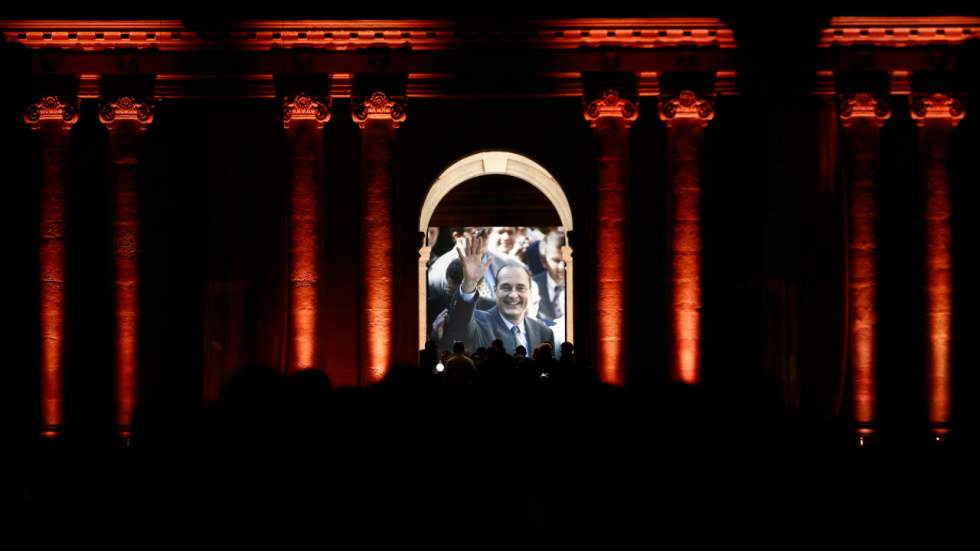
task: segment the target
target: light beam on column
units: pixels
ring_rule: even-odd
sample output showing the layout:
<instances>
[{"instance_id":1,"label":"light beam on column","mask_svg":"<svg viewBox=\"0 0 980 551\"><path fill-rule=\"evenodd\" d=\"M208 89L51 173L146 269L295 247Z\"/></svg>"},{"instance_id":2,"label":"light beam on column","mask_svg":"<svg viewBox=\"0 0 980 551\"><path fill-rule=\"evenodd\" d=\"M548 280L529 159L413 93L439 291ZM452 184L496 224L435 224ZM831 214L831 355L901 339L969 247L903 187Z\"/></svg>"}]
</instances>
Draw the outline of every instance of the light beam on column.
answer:
<instances>
[{"instance_id":1,"label":"light beam on column","mask_svg":"<svg viewBox=\"0 0 980 551\"><path fill-rule=\"evenodd\" d=\"M947 144L950 133L965 116L962 103L956 98L937 93L925 96L912 97L911 115L919 128L919 162L925 181L925 200L926 260L925 264L928 344L927 374L930 429L936 441L942 442L948 433L951 419L951 349L953 312L952 243L950 183L946 161L948 151Z\"/></svg>"},{"instance_id":2,"label":"light beam on column","mask_svg":"<svg viewBox=\"0 0 980 551\"><path fill-rule=\"evenodd\" d=\"M597 326L596 345L600 378L604 382L617 385L624 384L626 353L626 327L627 313L626 280L628 267L627 250L627 187L629 179L629 126L639 116L636 104L621 97L617 90L607 90L601 97L589 103L583 115L591 125L597 146L598 188L596 210L596 230Z\"/></svg>"},{"instance_id":3,"label":"light beam on column","mask_svg":"<svg viewBox=\"0 0 980 551\"><path fill-rule=\"evenodd\" d=\"M115 421L117 435L127 443L131 436L132 420L138 397L139 265L139 194L137 186L137 169L140 158L139 147L143 133L153 120L153 106L132 97L122 97L115 101L103 103L98 116L109 131L109 155L113 202L113 248L115 300L115 394L116 398Z\"/></svg>"},{"instance_id":4,"label":"light beam on column","mask_svg":"<svg viewBox=\"0 0 980 551\"><path fill-rule=\"evenodd\" d=\"M877 310L876 302L877 286L877 219L876 198L880 168L880 128L890 116L890 108L885 102L868 93L859 93L843 96L839 111L839 115L846 139L849 164L848 172L850 189L848 234L849 342L852 373L853 407L859 445L863 445L874 431L876 396L876 379L877 361L876 338Z\"/></svg>"},{"instance_id":5,"label":"light beam on column","mask_svg":"<svg viewBox=\"0 0 980 551\"><path fill-rule=\"evenodd\" d=\"M315 368L317 364L319 258L319 188L322 177L322 129L331 116L330 106L327 101L319 101L306 94L299 94L293 98L285 98L283 110L283 125L286 130L290 156L289 223L290 341L287 370L292 373L299 370Z\"/></svg>"},{"instance_id":6,"label":"light beam on column","mask_svg":"<svg viewBox=\"0 0 980 551\"><path fill-rule=\"evenodd\" d=\"M394 242L395 236L394 203L394 149L395 131L406 118L404 105L380 91L375 91L364 102L352 104L352 118L362 131L362 166L361 235L363 242L361 261L361 295L362 321L360 330L362 369L366 383L380 381L389 369L394 349Z\"/></svg>"},{"instance_id":7,"label":"light beam on column","mask_svg":"<svg viewBox=\"0 0 980 551\"><path fill-rule=\"evenodd\" d=\"M54 96L47 96L37 103L28 107L24 114L24 120L38 135L41 145L41 191L39 259L40 277L40 324L41 338L40 375L41 437L48 439L56 438L62 434L64 420L63 413L64 318L65 254L65 207L70 147L69 132L78 118L78 109Z\"/></svg>"},{"instance_id":8,"label":"light beam on column","mask_svg":"<svg viewBox=\"0 0 980 551\"><path fill-rule=\"evenodd\" d=\"M700 204L701 188L699 170L699 147L705 126L714 116L714 109L709 102L690 91L683 91L675 98L661 98L660 117L668 127L669 176L671 191L671 274L673 346L671 375L674 380L690 384L698 383L701 377L700 350L702 294L701 283L701 248Z\"/></svg>"}]
</instances>

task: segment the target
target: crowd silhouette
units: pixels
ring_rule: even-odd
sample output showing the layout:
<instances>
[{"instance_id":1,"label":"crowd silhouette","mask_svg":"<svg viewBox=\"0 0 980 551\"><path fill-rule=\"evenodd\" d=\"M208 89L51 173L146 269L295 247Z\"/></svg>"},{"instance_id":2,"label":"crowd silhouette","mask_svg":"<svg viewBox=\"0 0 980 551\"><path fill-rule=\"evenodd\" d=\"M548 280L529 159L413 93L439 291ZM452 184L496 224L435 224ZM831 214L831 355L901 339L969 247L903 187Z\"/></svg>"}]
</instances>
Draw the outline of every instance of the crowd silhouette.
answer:
<instances>
[{"instance_id":1,"label":"crowd silhouette","mask_svg":"<svg viewBox=\"0 0 980 551\"><path fill-rule=\"evenodd\" d=\"M793 515L784 506L826 494L850 508L847 496L889 487L887 478L861 450L855 450L844 427L813 424L791 417L780 402L780 389L766 375L733 377L710 385L659 384L649 389L616 387L601 383L593 367L578 359L572 343L562 343L557 354L545 343L529 353L521 347L511 353L499 341L468 354L459 344L452 354L439 355L433 342L420 352L418 365L393 364L381 382L370 386L334 388L322 370L304 370L286 376L269 365L246 365L226 384L220 402L182 411L152 399L140 405L130 447L104 455L63 448L42 450L26 462L20 504L30 511L47 515L52 507L74 515L108 510L122 518L156 519L173 512L206 518L218 512L240 518L313 516L315 523L343 531L417 527L475 534L626 523L638 526L655 521L679 530L708 518L735 519L749 513L739 495L766 496L765 515ZM880 507L889 493L868 497Z\"/></svg>"}]
</instances>

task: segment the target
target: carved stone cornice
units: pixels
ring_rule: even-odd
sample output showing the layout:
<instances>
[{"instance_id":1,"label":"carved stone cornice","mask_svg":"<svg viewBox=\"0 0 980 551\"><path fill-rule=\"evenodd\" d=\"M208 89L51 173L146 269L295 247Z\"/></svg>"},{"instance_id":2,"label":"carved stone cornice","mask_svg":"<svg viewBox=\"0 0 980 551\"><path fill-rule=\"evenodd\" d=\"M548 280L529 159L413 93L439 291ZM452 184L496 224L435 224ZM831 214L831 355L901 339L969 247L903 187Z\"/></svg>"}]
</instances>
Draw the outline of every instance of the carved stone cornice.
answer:
<instances>
[{"instance_id":1,"label":"carved stone cornice","mask_svg":"<svg viewBox=\"0 0 980 551\"><path fill-rule=\"evenodd\" d=\"M69 130L78 119L78 108L74 105L62 102L60 98L56 96L45 96L38 102L26 108L23 115L23 119L26 124L30 125L33 130L39 130L44 122L55 122L63 124L64 130Z\"/></svg>"},{"instance_id":2,"label":"carved stone cornice","mask_svg":"<svg viewBox=\"0 0 980 551\"><path fill-rule=\"evenodd\" d=\"M698 121L703 127L714 117L715 111L709 98L697 96L694 92L686 90L681 92L677 97L661 96L659 112L660 118L670 126L673 122L684 121Z\"/></svg>"},{"instance_id":3,"label":"carved stone cornice","mask_svg":"<svg viewBox=\"0 0 980 551\"><path fill-rule=\"evenodd\" d=\"M842 124L845 128L851 126L856 120L868 120L880 127L891 115L891 109L887 102L870 93L863 92L859 93L842 95L839 110L839 116Z\"/></svg>"},{"instance_id":4,"label":"carved stone cornice","mask_svg":"<svg viewBox=\"0 0 980 551\"><path fill-rule=\"evenodd\" d=\"M322 101L317 100L306 94L299 94L291 99L286 97L283 101L283 109L282 116L284 128L288 129L291 121L314 121L318 129L322 129L325 123L329 121L331 117L331 103L329 99Z\"/></svg>"},{"instance_id":5,"label":"carved stone cornice","mask_svg":"<svg viewBox=\"0 0 980 551\"><path fill-rule=\"evenodd\" d=\"M818 46L824 48L846 46L865 47L871 45L875 46L894 47L956 45L980 38L980 17L940 16L938 17L836 17L831 19L829 27L822 30Z\"/></svg>"},{"instance_id":6,"label":"carved stone cornice","mask_svg":"<svg viewBox=\"0 0 980 551\"><path fill-rule=\"evenodd\" d=\"M655 74L664 71L717 72L715 94L735 94L734 79L738 58L734 32L718 18L636 18L512 19L499 23L453 20L194 20L0 20L3 41L22 48L34 74L80 76L82 101L99 98L98 78L114 75L156 74L153 99L258 98L279 102L274 74L331 74L330 96L349 99L352 75L374 74L407 75L404 98L501 98L582 97L581 74L610 72L635 73L638 97L659 95ZM473 51L492 53L493 65L507 68L501 76L495 71L473 72Z\"/></svg>"},{"instance_id":7,"label":"carved stone cornice","mask_svg":"<svg viewBox=\"0 0 980 551\"><path fill-rule=\"evenodd\" d=\"M638 118L638 106L634 103L621 97L619 92L613 89L609 89L602 93L601 97L589 103L584 110L584 116L591 126L595 127L599 119L606 117L616 117L620 118L625 122L627 127Z\"/></svg>"},{"instance_id":8,"label":"carved stone cornice","mask_svg":"<svg viewBox=\"0 0 980 551\"><path fill-rule=\"evenodd\" d=\"M120 48L154 49L160 52L231 48L256 51L300 47L346 50L372 47L409 48L414 51L502 45L552 49L574 49L582 47L633 47L641 49L686 47L732 49L736 47L734 33L722 20L714 18L577 18L579 19L514 20L503 26L466 26L452 20L241 20L211 29L188 26L180 20L0 20L0 29L8 43L18 43L30 48L63 48L93 51Z\"/></svg>"},{"instance_id":9,"label":"carved stone cornice","mask_svg":"<svg viewBox=\"0 0 980 551\"><path fill-rule=\"evenodd\" d=\"M152 103L145 101L141 101L129 96L124 96L113 102L106 102L101 105L99 112L99 119L108 129L112 130L116 122L129 121L138 123L139 129L144 130L153 122L154 116L154 111Z\"/></svg>"},{"instance_id":10,"label":"carved stone cornice","mask_svg":"<svg viewBox=\"0 0 980 551\"><path fill-rule=\"evenodd\" d=\"M944 122L955 128L965 116L965 111L962 103L958 97L940 93L931 94L913 94L910 98L911 109L909 114L919 127L923 126L928 122Z\"/></svg>"},{"instance_id":11,"label":"carved stone cornice","mask_svg":"<svg viewBox=\"0 0 980 551\"><path fill-rule=\"evenodd\" d=\"M375 119L389 120L396 129L406 118L406 114L404 104L391 98L382 91L374 91L365 101L352 104L352 119L360 128L364 128L368 120Z\"/></svg>"}]
</instances>

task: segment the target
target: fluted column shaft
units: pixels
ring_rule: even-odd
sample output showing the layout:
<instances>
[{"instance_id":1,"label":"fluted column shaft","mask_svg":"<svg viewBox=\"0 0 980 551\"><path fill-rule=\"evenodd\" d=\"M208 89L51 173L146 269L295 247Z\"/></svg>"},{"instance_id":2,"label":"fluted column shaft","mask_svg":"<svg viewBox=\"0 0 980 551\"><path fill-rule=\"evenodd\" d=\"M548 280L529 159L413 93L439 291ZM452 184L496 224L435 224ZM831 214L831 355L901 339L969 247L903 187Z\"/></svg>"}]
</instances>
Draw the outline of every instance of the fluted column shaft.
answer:
<instances>
[{"instance_id":1,"label":"fluted column shaft","mask_svg":"<svg viewBox=\"0 0 980 551\"><path fill-rule=\"evenodd\" d=\"M363 381L368 384L381 380L388 371L393 357L395 334L395 275L394 252L395 230L394 201L394 152L397 128L406 118L404 106L378 90L365 100L352 106L352 117L361 129L362 173L361 215L361 232L362 240L360 302L362 310L360 340Z\"/></svg>"},{"instance_id":2,"label":"fluted column shaft","mask_svg":"<svg viewBox=\"0 0 980 551\"><path fill-rule=\"evenodd\" d=\"M852 371L853 409L859 440L861 444L874 430L876 399L877 341L877 252L878 246L876 198L880 175L880 128L891 114L888 105L867 92L844 97L839 112L844 131L848 160L848 181L850 185L848 216L848 235L849 351Z\"/></svg>"},{"instance_id":3,"label":"fluted column shaft","mask_svg":"<svg viewBox=\"0 0 980 551\"><path fill-rule=\"evenodd\" d=\"M117 435L127 442L131 436L132 423L138 397L139 355L139 290L140 284L139 261L140 235L138 173L142 135L153 119L152 106L130 97L125 97L102 105L99 116L109 131L109 176L111 184L113 217L112 226L112 238L114 278L115 329L114 350L115 380L115 423Z\"/></svg>"},{"instance_id":4,"label":"fluted column shaft","mask_svg":"<svg viewBox=\"0 0 980 551\"><path fill-rule=\"evenodd\" d=\"M289 188L289 338L286 369L291 373L301 370L316 368L318 347L320 223L319 191L323 175L322 128L331 116L328 102L317 100L308 95L298 94L295 98L284 98L283 121L287 137L290 173Z\"/></svg>"},{"instance_id":5,"label":"fluted column shaft","mask_svg":"<svg viewBox=\"0 0 980 551\"><path fill-rule=\"evenodd\" d=\"M669 183L671 194L671 300L673 342L671 360L671 378L691 385L701 380L701 352L700 348L702 292L701 283L701 252L702 248L700 200L701 196L700 169L700 145L706 123L714 117L714 110L709 102L689 91L683 91L675 98L662 98L660 115L668 127L668 149Z\"/></svg>"},{"instance_id":6,"label":"fluted column shaft","mask_svg":"<svg viewBox=\"0 0 980 551\"><path fill-rule=\"evenodd\" d=\"M927 361L928 407L930 429L937 440L942 440L948 432L951 419L951 399L952 389L951 368L953 305L953 269L950 184L947 163L949 135L965 114L960 100L941 94L932 94L924 97L913 98L911 114L919 128L919 162L924 182L926 247L925 264L928 357Z\"/></svg>"},{"instance_id":7,"label":"fluted column shaft","mask_svg":"<svg viewBox=\"0 0 980 551\"><path fill-rule=\"evenodd\" d=\"M42 438L56 438L62 434L64 421L64 355L66 224L66 189L70 163L70 130L78 118L77 109L53 96L49 96L25 110L24 119L38 135L41 151L41 170L39 247L40 327L41 342L40 373L41 434Z\"/></svg>"},{"instance_id":8,"label":"fluted column shaft","mask_svg":"<svg viewBox=\"0 0 980 551\"><path fill-rule=\"evenodd\" d=\"M629 163L629 126L637 118L638 112L635 104L621 97L617 91L609 90L587 105L584 115L591 125L595 142L598 183L596 198L596 241L598 245L595 258L597 326L595 348L597 352L598 373L603 382L616 385L623 385L627 353L627 273L628 267L627 246Z\"/></svg>"}]
</instances>

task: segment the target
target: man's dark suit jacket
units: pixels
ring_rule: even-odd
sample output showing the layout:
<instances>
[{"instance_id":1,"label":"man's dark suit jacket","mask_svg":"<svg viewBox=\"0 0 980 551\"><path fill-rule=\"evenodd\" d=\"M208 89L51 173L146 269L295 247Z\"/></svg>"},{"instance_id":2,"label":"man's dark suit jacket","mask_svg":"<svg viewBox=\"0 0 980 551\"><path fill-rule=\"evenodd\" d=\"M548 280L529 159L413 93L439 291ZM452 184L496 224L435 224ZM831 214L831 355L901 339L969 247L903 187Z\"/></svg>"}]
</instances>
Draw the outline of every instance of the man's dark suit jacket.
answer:
<instances>
[{"instance_id":1,"label":"man's dark suit jacket","mask_svg":"<svg viewBox=\"0 0 980 551\"><path fill-rule=\"evenodd\" d=\"M450 340L462 340L469 351L473 351L481 347L489 347L496 338L502 340L506 351L511 354L517 347L514 337L503 320L496 306L486 311L474 309L475 301L467 302L461 298L457 291L451 302L446 334ZM536 319L525 318L527 348L529 352L542 343L547 342L554 348L554 338L552 330Z\"/></svg>"},{"instance_id":2,"label":"man's dark suit jacket","mask_svg":"<svg viewBox=\"0 0 980 551\"><path fill-rule=\"evenodd\" d=\"M427 299L426 313L427 315L427 328L431 333L432 325L435 319L444 309L448 309L453 296L445 292L435 294L431 294ZM488 310L496 305L495 301L479 295L475 298L478 300L476 307L480 310Z\"/></svg>"}]
</instances>

